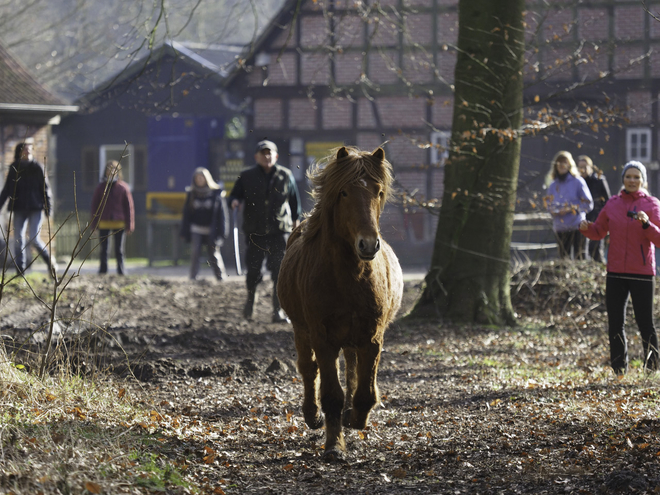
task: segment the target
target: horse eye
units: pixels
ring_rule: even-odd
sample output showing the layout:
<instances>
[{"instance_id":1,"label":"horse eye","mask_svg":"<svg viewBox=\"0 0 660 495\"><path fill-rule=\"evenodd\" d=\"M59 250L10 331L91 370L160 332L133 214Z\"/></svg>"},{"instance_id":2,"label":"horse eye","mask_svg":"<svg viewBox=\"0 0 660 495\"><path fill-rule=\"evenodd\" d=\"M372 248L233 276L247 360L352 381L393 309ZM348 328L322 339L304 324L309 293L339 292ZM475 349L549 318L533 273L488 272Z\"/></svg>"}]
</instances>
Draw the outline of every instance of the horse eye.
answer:
<instances>
[{"instance_id":1,"label":"horse eye","mask_svg":"<svg viewBox=\"0 0 660 495\"><path fill-rule=\"evenodd\" d=\"M379 198L383 198L384 197L384 193L385 192L381 191L379 193Z\"/></svg>"},{"instance_id":2,"label":"horse eye","mask_svg":"<svg viewBox=\"0 0 660 495\"><path fill-rule=\"evenodd\" d=\"M343 197L347 197L348 195L345 191L341 190L343 191L340 191L340 195Z\"/></svg>"}]
</instances>

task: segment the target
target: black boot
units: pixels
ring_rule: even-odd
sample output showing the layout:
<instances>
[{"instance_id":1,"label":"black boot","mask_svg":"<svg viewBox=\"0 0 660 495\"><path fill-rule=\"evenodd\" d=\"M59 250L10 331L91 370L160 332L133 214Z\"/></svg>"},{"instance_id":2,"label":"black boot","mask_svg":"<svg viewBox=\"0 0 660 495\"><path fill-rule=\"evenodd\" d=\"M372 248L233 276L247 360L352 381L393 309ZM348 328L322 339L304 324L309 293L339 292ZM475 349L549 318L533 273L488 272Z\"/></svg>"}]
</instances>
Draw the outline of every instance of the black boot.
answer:
<instances>
[{"instance_id":1,"label":"black boot","mask_svg":"<svg viewBox=\"0 0 660 495\"><path fill-rule=\"evenodd\" d=\"M243 311L243 315L246 319L251 321L253 318L254 305L257 300L256 288L252 290L248 289L248 297Z\"/></svg>"}]
</instances>

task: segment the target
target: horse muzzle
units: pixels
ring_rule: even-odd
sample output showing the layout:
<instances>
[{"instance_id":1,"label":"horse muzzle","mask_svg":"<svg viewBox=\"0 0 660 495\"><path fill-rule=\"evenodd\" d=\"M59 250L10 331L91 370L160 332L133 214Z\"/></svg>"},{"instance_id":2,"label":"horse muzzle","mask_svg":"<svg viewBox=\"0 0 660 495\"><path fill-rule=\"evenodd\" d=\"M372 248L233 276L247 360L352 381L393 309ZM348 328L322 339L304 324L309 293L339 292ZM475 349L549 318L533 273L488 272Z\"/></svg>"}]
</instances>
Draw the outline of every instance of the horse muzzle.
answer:
<instances>
[{"instance_id":1,"label":"horse muzzle","mask_svg":"<svg viewBox=\"0 0 660 495\"><path fill-rule=\"evenodd\" d=\"M369 261L373 260L379 251L381 246L381 242L378 236L374 237L370 237L358 236L358 238L356 241L356 248L359 258L365 261Z\"/></svg>"}]
</instances>

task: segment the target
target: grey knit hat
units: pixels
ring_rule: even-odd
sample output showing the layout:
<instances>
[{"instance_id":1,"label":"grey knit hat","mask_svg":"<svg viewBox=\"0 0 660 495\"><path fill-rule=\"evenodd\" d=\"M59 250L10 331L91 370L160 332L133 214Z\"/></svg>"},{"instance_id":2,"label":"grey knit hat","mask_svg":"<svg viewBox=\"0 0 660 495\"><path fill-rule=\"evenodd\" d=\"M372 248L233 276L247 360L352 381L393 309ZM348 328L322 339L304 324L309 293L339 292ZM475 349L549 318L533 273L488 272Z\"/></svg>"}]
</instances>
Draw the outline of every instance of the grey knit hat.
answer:
<instances>
[{"instance_id":1,"label":"grey knit hat","mask_svg":"<svg viewBox=\"0 0 660 495\"><path fill-rule=\"evenodd\" d=\"M645 184L647 183L647 175L646 168L641 162L637 161L631 161L626 163L623 169L622 174L622 182L624 177L627 170L631 168L635 168L640 171L642 178L642 183Z\"/></svg>"}]
</instances>

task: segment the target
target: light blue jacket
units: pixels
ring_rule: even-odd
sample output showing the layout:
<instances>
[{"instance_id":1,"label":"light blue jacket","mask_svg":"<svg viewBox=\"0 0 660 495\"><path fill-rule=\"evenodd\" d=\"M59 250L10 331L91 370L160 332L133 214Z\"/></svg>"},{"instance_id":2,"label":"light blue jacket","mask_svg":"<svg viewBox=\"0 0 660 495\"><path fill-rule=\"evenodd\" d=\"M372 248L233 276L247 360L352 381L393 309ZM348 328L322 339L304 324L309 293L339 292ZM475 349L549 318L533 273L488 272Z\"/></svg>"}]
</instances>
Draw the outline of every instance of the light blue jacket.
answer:
<instances>
[{"instance_id":1,"label":"light blue jacket","mask_svg":"<svg viewBox=\"0 0 660 495\"><path fill-rule=\"evenodd\" d=\"M556 232L560 232L578 230L580 222L586 219L586 213L593 209L594 203L587 185L583 178L573 176L569 173L564 180L556 179L552 182L547 191L546 202L547 209L553 216L553 228ZM564 214L559 214L560 211L567 207L571 208L571 212Z\"/></svg>"}]
</instances>

